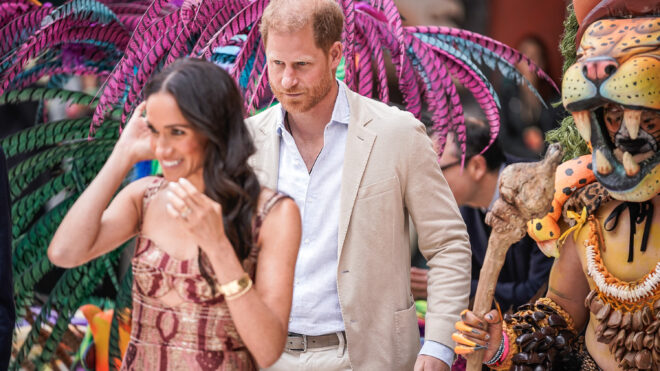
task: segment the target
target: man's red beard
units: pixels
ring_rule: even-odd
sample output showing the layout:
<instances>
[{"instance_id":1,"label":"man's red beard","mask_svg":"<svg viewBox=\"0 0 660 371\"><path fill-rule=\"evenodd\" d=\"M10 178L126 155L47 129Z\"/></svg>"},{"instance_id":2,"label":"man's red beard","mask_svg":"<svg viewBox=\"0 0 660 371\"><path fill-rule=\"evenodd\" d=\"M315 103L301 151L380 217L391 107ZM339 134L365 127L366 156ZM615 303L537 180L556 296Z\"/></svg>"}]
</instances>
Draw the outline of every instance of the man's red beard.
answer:
<instances>
[{"instance_id":1,"label":"man's red beard","mask_svg":"<svg viewBox=\"0 0 660 371\"><path fill-rule=\"evenodd\" d=\"M282 105L287 112L296 113L301 113L309 111L325 98L331 89L333 82L329 74L325 74L323 78L318 83L311 86L311 88L297 87L293 89L280 89L278 85L270 81L271 89L274 95ZM287 94L299 94L298 96L294 97L287 96Z\"/></svg>"}]
</instances>

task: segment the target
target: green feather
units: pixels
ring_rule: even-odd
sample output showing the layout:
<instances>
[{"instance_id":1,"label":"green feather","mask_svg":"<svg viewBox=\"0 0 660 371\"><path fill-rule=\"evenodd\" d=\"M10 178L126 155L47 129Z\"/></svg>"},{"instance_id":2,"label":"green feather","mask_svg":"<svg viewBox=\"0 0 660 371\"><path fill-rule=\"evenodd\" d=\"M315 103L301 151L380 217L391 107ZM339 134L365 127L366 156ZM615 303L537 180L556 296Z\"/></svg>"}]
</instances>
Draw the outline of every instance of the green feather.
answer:
<instances>
[{"instance_id":1,"label":"green feather","mask_svg":"<svg viewBox=\"0 0 660 371\"><path fill-rule=\"evenodd\" d=\"M64 217L79 195L79 193L75 193L60 203L41 217L31 226L27 232L21 235L13 241L13 249L12 253L14 274L19 275L24 273L30 266L34 262L46 255L46 250L56 230Z\"/></svg>"},{"instance_id":2,"label":"green feather","mask_svg":"<svg viewBox=\"0 0 660 371\"><path fill-rule=\"evenodd\" d=\"M10 193L13 198L17 197L40 175L48 170L59 169L65 159L84 159L92 156L100 151L111 151L116 141L112 139L100 139L102 140L79 142L47 149L29 158L13 167L9 172Z\"/></svg>"},{"instance_id":3,"label":"green feather","mask_svg":"<svg viewBox=\"0 0 660 371\"><path fill-rule=\"evenodd\" d=\"M88 158L78 160L77 165L77 171L73 171L62 174L51 179L43 185L27 195L19 199L13 200L12 210L11 212L14 217L14 224L12 227L12 234L13 238L17 238L29 225L40 210L51 198L63 190L75 188L77 179L82 179L85 183L89 182L94 178L105 162L111 151L103 151Z\"/></svg>"},{"instance_id":4,"label":"green feather","mask_svg":"<svg viewBox=\"0 0 660 371\"><path fill-rule=\"evenodd\" d=\"M52 122L27 129L10 136L0 141L0 145L4 148L6 156L10 158L20 153L26 153L42 147L60 144L65 141L87 141L89 137L89 129L91 122L91 118L71 119ZM104 125L92 136L96 139L117 139L119 135L118 128L119 122L110 120L109 125Z\"/></svg>"},{"instance_id":5,"label":"green feather","mask_svg":"<svg viewBox=\"0 0 660 371\"><path fill-rule=\"evenodd\" d=\"M53 88L24 88L26 89L8 91L0 96L0 105L9 104L14 104L28 102L34 102L53 99L59 99L70 104L76 104L87 105L93 108L96 106L97 101L94 100L94 96L82 92Z\"/></svg>"}]
</instances>

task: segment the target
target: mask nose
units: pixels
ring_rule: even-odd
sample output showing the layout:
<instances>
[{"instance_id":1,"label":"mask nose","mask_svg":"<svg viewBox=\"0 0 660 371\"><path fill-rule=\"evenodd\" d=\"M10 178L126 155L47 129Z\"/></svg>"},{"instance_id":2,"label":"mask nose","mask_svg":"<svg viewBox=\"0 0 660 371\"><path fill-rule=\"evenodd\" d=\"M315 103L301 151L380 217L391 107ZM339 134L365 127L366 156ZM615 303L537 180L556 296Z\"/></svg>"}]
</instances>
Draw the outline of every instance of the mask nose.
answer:
<instances>
[{"instance_id":1,"label":"mask nose","mask_svg":"<svg viewBox=\"0 0 660 371\"><path fill-rule=\"evenodd\" d=\"M591 59L584 62L583 67L583 73L586 78L590 80L595 84L598 85L615 73L618 68L618 63L614 59L610 58L599 58L595 59Z\"/></svg>"}]
</instances>

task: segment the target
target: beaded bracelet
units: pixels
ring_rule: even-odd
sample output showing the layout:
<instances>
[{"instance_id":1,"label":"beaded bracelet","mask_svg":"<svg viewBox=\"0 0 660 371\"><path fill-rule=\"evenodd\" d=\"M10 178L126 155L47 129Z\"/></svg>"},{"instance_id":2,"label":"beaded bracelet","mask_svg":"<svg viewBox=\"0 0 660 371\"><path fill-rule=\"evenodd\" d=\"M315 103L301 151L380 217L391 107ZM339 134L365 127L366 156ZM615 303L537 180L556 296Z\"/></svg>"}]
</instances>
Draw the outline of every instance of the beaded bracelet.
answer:
<instances>
[{"instance_id":1,"label":"beaded bracelet","mask_svg":"<svg viewBox=\"0 0 660 371\"><path fill-rule=\"evenodd\" d=\"M484 362L485 365L490 366L494 365L498 362L499 362L502 357L503 353L505 349L505 340L503 336L497 350L495 354L491 359L486 362Z\"/></svg>"},{"instance_id":2,"label":"beaded bracelet","mask_svg":"<svg viewBox=\"0 0 660 371\"><path fill-rule=\"evenodd\" d=\"M504 331L502 331L502 338L504 346L504 349L499 359L495 362L494 366L500 366L503 364L507 357L510 349L509 344L509 339L507 333Z\"/></svg>"}]
</instances>

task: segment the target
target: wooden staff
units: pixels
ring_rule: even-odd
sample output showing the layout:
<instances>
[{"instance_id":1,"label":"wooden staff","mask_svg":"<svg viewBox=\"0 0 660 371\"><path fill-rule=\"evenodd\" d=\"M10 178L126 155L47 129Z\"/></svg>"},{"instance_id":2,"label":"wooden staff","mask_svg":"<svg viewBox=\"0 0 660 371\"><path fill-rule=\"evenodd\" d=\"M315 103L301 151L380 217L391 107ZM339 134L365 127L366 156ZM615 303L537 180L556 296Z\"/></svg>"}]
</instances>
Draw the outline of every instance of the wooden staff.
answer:
<instances>
[{"instance_id":1,"label":"wooden staff","mask_svg":"<svg viewBox=\"0 0 660 371\"><path fill-rule=\"evenodd\" d=\"M502 172L499 183L500 196L486 216L485 222L492 227L484 262L480 275L474 302L473 313L481 319L491 309L496 284L508 250L511 245L519 241L525 236L527 229L527 221L545 216L549 212L554 194L554 184L555 172L562 159L562 150L559 144L555 143L548 148L545 158L539 162L525 163L518 163L507 166ZM479 350L468 356L467 371L481 371L484 350Z\"/></svg>"}]
</instances>

